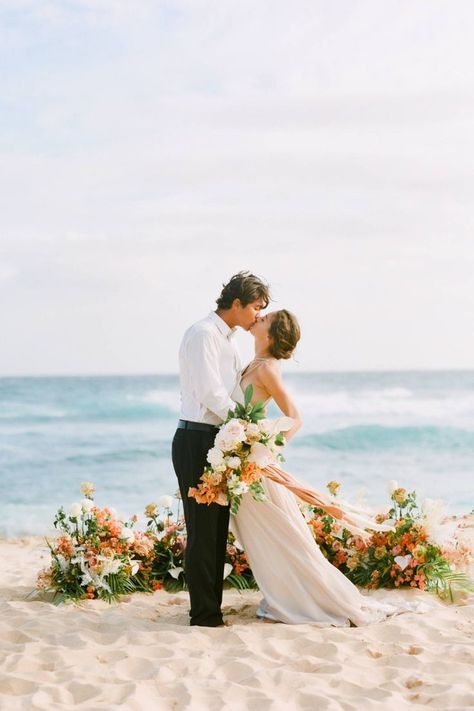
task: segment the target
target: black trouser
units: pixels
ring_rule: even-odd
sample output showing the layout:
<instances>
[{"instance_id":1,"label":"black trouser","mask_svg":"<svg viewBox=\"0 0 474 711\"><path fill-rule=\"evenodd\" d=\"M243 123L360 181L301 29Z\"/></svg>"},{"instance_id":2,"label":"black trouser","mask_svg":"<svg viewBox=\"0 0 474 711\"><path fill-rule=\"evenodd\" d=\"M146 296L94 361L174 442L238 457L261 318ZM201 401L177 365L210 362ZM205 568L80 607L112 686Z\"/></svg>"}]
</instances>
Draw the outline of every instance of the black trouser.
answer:
<instances>
[{"instance_id":1,"label":"black trouser","mask_svg":"<svg viewBox=\"0 0 474 711\"><path fill-rule=\"evenodd\" d=\"M213 446L216 432L184 429L177 429L172 444L172 459L182 498L187 531L187 542L185 558L185 568L191 604L190 615L190 625L215 626L223 623L221 608L223 587L223 580L229 520L229 506L198 504L195 499L188 497L188 488L197 486L205 466L208 451Z\"/></svg>"}]
</instances>

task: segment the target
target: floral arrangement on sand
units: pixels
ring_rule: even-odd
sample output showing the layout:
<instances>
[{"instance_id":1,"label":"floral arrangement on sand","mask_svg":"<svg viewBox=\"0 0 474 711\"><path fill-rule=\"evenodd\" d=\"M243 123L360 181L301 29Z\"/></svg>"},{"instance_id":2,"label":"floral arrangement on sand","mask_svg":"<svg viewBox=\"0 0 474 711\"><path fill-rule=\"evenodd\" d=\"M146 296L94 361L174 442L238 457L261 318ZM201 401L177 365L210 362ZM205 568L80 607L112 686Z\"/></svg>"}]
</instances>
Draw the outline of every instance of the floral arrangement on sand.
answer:
<instances>
[{"instance_id":1,"label":"floral arrangement on sand","mask_svg":"<svg viewBox=\"0 0 474 711\"><path fill-rule=\"evenodd\" d=\"M173 497L165 496L145 507L146 530L142 532L133 528L139 519L136 515L126 522L120 521L114 509L98 507L93 501L94 485L85 481L80 487L85 499L71 505L67 513L61 506L56 515L53 526L61 533L58 538L47 542L51 555L50 566L38 573L37 590L54 593L54 601L94 599L117 601L121 595L136 592L151 592L162 589L172 592L186 589L185 557L186 531L184 519L180 512L180 494L176 491L177 513L173 514ZM472 552L452 530L446 535L446 521L439 502L427 500L419 508L415 494L393 483L391 487L391 507L387 512L376 517L376 521L392 523L392 529L385 532L372 532L368 538L362 539L344 528L338 520L321 509L301 503L301 508L315 539L325 557L354 583L365 588L399 588L408 587L435 592L443 598L453 599L457 590L474 592L474 583L465 572L472 562ZM225 585L239 590L258 589L242 546L229 532L224 573ZM341 485L333 480L326 485L335 502Z\"/></svg>"},{"instance_id":2,"label":"floral arrangement on sand","mask_svg":"<svg viewBox=\"0 0 474 711\"><path fill-rule=\"evenodd\" d=\"M234 410L230 410L227 418L217 433L214 444L207 456L208 463L201 477L198 486L189 488L189 496L195 498L199 504L209 504L216 503L224 506L230 505L232 513L237 513L244 493L250 492L255 500L260 501L266 500L261 481L262 470L267 466L284 460L282 453L285 442L283 431L291 428L291 418L283 417L276 420L269 420L264 417L264 405L262 401L252 405L253 388L250 384L245 391L243 404L237 404Z\"/></svg>"},{"instance_id":3,"label":"floral arrangement on sand","mask_svg":"<svg viewBox=\"0 0 474 711\"><path fill-rule=\"evenodd\" d=\"M171 497L165 497L169 499L166 517L160 517L157 504L151 503L145 509L145 515L147 519L147 529L155 539L154 550L154 558L150 576L150 584L153 590L164 588L170 592L187 589L185 569L186 528L184 518L180 517L179 508L180 494L176 492L176 497L178 501L178 510L175 518L170 507L172 501ZM241 545L230 532L229 532L227 544L224 572L225 587L231 587L241 590L258 588Z\"/></svg>"},{"instance_id":4,"label":"floral arrangement on sand","mask_svg":"<svg viewBox=\"0 0 474 711\"><path fill-rule=\"evenodd\" d=\"M138 519L136 515L126 522L121 521L112 508L95 506L93 495L96 487L88 481L80 486L85 499L71 505L67 513L62 506L55 516L54 525L60 534L55 540L46 540L51 556L50 565L38 573L36 588L38 592L54 593L53 602L101 599L110 602L119 600L121 595L137 592L152 592L161 588L173 592L187 588L184 568L184 555L186 544L186 533L184 520L180 514L180 497L177 491L177 516L172 515L173 497L167 495L145 507L146 530L142 532L134 529ZM256 584L240 544L229 534L224 574L226 585L240 590L254 588Z\"/></svg>"},{"instance_id":5,"label":"floral arrangement on sand","mask_svg":"<svg viewBox=\"0 0 474 711\"><path fill-rule=\"evenodd\" d=\"M378 524L385 521L393 524L393 530L386 532L373 532L367 541L354 536L334 518L321 509L309 506L302 506L303 512L317 542L326 558L358 586L369 588L399 588L408 587L436 592L440 597L454 599L455 590L474 591L474 583L465 572L472 559L470 550L454 538L441 544L435 542L443 519L440 503L427 499L421 508L417 504L415 492L409 493L394 481L391 486L391 507L387 512L376 517ZM326 487L336 500L340 484L332 480Z\"/></svg>"},{"instance_id":6,"label":"floral arrangement on sand","mask_svg":"<svg viewBox=\"0 0 474 711\"><path fill-rule=\"evenodd\" d=\"M95 487L89 481L81 484L81 491L85 498L80 502L72 504L67 513L62 506L58 511L54 520L54 526L61 534L56 540L47 542L51 555L51 565L38 574L37 589L54 593L59 599L74 600L99 598L110 602L127 593L150 590L149 575L154 555L154 539L148 534L132 530L137 517L125 523L119 520L115 511L110 508L101 508L95 505L93 498Z\"/></svg>"}]
</instances>

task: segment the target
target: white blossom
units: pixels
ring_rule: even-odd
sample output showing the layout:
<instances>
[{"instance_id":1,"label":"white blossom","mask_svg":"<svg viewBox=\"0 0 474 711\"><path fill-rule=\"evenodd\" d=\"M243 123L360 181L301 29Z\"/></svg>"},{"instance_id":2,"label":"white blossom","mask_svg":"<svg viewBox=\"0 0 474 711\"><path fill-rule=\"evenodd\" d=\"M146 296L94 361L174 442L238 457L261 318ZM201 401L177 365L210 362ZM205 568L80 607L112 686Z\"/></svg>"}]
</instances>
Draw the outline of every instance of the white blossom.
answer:
<instances>
[{"instance_id":1,"label":"white blossom","mask_svg":"<svg viewBox=\"0 0 474 711\"><path fill-rule=\"evenodd\" d=\"M251 447L250 452L248 457L248 461L252 463L253 461L259 468L264 468L274 461L274 457L272 453L268 447L261 443L255 442Z\"/></svg>"},{"instance_id":2,"label":"white blossom","mask_svg":"<svg viewBox=\"0 0 474 711\"><path fill-rule=\"evenodd\" d=\"M75 502L70 506L69 511L69 516L73 518L76 518L80 516L82 512L82 507L80 503Z\"/></svg>"},{"instance_id":3,"label":"white blossom","mask_svg":"<svg viewBox=\"0 0 474 711\"><path fill-rule=\"evenodd\" d=\"M122 530L121 531L120 538L125 541L128 542L134 539L135 535L133 531L129 527L123 526Z\"/></svg>"},{"instance_id":4,"label":"white blossom","mask_svg":"<svg viewBox=\"0 0 474 711\"><path fill-rule=\"evenodd\" d=\"M237 469L241 466L241 461L239 457L235 456L231 456L226 459L226 463L229 468L233 469Z\"/></svg>"},{"instance_id":5,"label":"white blossom","mask_svg":"<svg viewBox=\"0 0 474 711\"><path fill-rule=\"evenodd\" d=\"M183 569L182 567L172 567L174 568L170 568L168 572L173 578L178 579L179 576Z\"/></svg>"},{"instance_id":6,"label":"white blossom","mask_svg":"<svg viewBox=\"0 0 474 711\"><path fill-rule=\"evenodd\" d=\"M207 460L212 467L216 467L224 463L224 456L222 451L216 447L212 447L208 452L207 456Z\"/></svg>"},{"instance_id":7,"label":"white blossom","mask_svg":"<svg viewBox=\"0 0 474 711\"><path fill-rule=\"evenodd\" d=\"M158 505L163 508L168 509L172 507L173 502L173 498L169 495L162 495L158 500Z\"/></svg>"}]
</instances>

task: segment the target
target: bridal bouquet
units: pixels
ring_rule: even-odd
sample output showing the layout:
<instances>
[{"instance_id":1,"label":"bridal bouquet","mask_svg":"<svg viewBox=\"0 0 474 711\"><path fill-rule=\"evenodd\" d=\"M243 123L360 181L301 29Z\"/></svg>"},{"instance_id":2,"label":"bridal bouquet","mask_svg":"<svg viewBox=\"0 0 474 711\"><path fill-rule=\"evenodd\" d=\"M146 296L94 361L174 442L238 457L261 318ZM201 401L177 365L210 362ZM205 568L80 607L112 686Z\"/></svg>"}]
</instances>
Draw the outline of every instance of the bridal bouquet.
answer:
<instances>
[{"instance_id":1,"label":"bridal bouquet","mask_svg":"<svg viewBox=\"0 0 474 711\"><path fill-rule=\"evenodd\" d=\"M190 487L189 496L196 499L197 503L206 504L216 503L225 506L230 504L232 513L237 514L244 493L250 492L255 500L260 501L266 500L261 480L262 470L268 465L283 461L282 451L285 441L283 433L292 427L292 419L285 416L273 421L265 419L262 400L253 406L251 403L253 392L252 384L247 386L244 396L244 404L237 404L234 410L229 412L226 420L217 433L213 447L208 451L207 460L210 466L206 466L197 487Z\"/></svg>"},{"instance_id":2,"label":"bridal bouquet","mask_svg":"<svg viewBox=\"0 0 474 711\"><path fill-rule=\"evenodd\" d=\"M56 515L53 525L62 533L54 542L47 541L51 554L51 566L38 574L37 589L55 593L59 599L77 600L100 598L108 601L117 600L120 595L140 590L147 591L151 590L148 579L154 556L154 540L150 534L137 532L132 529L136 520L133 516L130 522L124 523L118 519L113 509L96 507L93 500L94 486L85 481L80 488L85 499L70 506L68 513L61 506Z\"/></svg>"}]
</instances>

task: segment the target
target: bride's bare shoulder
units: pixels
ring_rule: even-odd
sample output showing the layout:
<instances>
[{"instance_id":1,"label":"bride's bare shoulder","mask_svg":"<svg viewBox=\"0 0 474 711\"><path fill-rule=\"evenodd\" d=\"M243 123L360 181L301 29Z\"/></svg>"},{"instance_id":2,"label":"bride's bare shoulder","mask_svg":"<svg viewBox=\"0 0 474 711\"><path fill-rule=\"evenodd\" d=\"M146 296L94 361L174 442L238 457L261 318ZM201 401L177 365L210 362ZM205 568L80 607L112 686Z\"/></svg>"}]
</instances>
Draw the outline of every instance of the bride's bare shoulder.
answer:
<instances>
[{"instance_id":1,"label":"bride's bare shoulder","mask_svg":"<svg viewBox=\"0 0 474 711\"><path fill-rule=\"evenodd\" d=\"M262 362L259 368L259 375L264 381L267 377L273 379L280 376L280 365L278 360L274 358L270 358Z\"/></svg>"}]
</instances>

